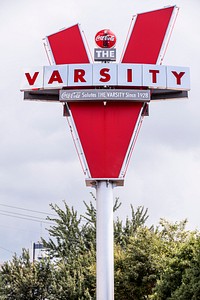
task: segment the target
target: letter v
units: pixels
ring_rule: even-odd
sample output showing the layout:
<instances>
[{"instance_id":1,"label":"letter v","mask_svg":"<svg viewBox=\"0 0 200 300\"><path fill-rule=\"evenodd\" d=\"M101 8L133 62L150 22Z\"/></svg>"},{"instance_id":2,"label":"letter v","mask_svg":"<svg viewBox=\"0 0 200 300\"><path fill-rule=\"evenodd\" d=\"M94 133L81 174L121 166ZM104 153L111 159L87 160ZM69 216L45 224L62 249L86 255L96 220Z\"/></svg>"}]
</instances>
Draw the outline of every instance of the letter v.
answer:
<instances>
[{"instance_id":1,"label":"letter v","mask_svg":"<svg viewBox=\"0 0 200 300\"><path fill-rule=\"evenodd\" d=\"M35 72L33 76L31 77L30 73L25 73L26 79L27 77L28 82L30 85L34 85L35 82L38 76L39 72Z\"/></svg>"}]
</instances>

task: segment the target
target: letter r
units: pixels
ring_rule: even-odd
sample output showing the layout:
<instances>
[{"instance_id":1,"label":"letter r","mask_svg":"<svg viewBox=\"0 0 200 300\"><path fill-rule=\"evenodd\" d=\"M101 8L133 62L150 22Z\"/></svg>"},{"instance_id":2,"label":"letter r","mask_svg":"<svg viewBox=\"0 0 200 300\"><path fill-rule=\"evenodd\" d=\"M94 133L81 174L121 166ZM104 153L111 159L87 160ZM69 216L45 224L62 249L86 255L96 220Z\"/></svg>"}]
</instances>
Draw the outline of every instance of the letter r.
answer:
<instances>
[{"instance_id":1,"label":"letter r","mask_svg":"<svg viewBox=\"0 0 200 300\"><path fill-rule=\"evenodd\" d=\"M85 74L85 70L81 69L75 69L74 72L74 82L80 82L78 81L82 82L86 82L85 77L84 79Z\"/></svg>"}]
</instances>

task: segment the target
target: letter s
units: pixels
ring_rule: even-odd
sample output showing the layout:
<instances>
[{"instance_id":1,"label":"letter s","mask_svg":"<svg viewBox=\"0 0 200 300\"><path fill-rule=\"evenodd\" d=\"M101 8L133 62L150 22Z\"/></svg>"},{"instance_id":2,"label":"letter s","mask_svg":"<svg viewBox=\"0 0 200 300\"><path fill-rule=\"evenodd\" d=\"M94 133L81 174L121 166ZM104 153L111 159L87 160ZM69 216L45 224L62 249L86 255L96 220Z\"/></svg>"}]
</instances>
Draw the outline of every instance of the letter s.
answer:
<instances>
[{"instance_id":1,"label":"letter s","mask_svg":"<svg viewBox=\"0 0 200 300\"><path fill-rule=\"evenodd\" d=\"M100 74L101 76L100 81L103 82L110 82L108 81L112 78L111 77L109 73L110 69L108 68L104 68L100 70Z\"/></svg>"}]
</instances>

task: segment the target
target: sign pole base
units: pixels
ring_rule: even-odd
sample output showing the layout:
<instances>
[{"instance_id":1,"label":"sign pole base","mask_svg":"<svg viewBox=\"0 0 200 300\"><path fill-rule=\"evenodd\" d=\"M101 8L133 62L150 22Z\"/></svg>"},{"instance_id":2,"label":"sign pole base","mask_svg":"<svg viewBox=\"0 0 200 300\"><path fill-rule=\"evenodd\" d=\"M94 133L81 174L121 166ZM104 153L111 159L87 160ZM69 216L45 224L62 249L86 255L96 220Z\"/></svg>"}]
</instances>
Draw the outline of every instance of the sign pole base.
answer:
<instances>
[{"instance_id":1,"label":"sign pole base","mask_svg":"<svg viewBox=\"0 0 200 300\"><path fill-rule=\"evenodd\" d=\"M114 241L113 243L114 238L113 219L113 183L108 181L98 181L96 186L97 204L97 223L96 227L97 239L97 274L97 300L114 300Z\"/></svg>"}]
</instances>

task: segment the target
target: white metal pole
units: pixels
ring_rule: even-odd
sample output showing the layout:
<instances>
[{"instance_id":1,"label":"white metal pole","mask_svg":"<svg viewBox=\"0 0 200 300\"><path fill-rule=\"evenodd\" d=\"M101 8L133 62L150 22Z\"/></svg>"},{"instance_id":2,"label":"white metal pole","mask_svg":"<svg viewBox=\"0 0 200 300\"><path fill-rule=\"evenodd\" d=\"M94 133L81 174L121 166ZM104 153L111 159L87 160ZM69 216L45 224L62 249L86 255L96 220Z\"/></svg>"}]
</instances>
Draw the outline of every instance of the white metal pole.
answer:
<instances>
[{"instance_id":1,"label":"white metal pole","mask_svg":"<svg viewBox=\"0 0 200 300\"><path fill-rule=\"evenodd\" d=\"M97 300L114 300L114 258L113 239L114 241L113 230L113 184L108 181L98 181L96 186L97 192L97 223L96 227L97 239L97 292Z\"/></svg>"}]
</instances>

